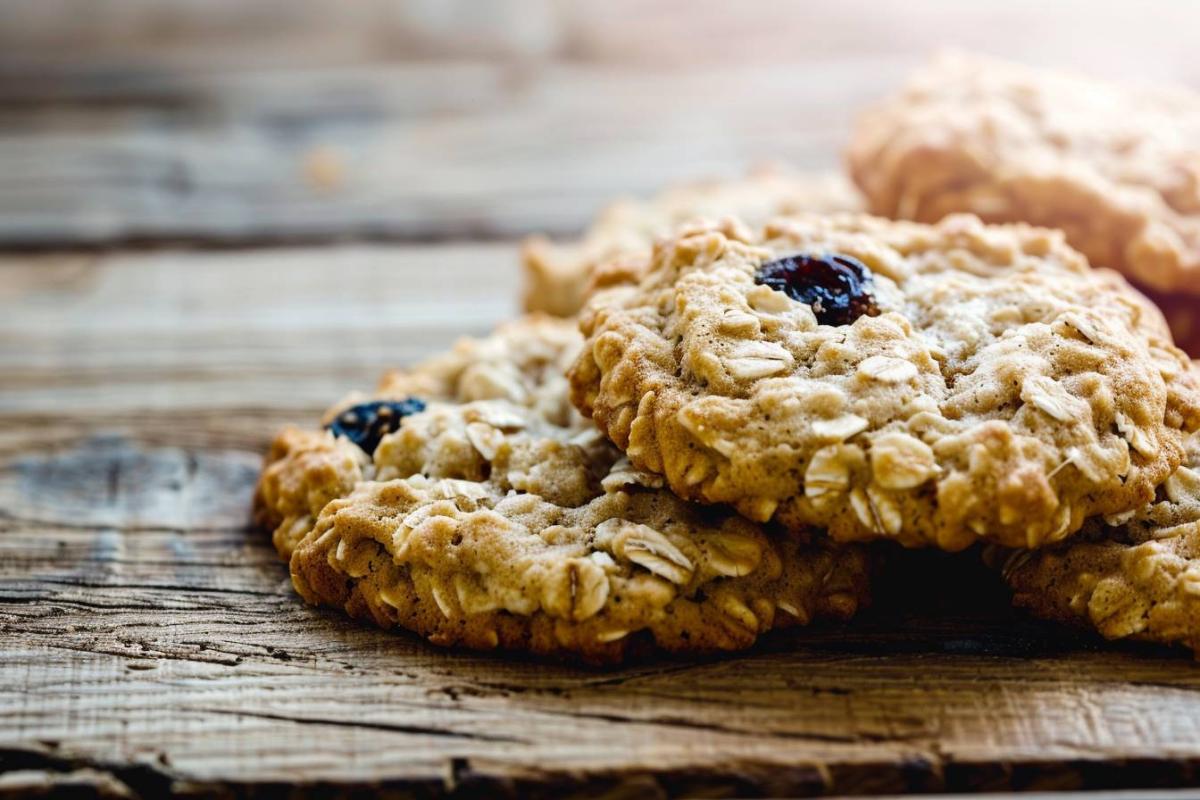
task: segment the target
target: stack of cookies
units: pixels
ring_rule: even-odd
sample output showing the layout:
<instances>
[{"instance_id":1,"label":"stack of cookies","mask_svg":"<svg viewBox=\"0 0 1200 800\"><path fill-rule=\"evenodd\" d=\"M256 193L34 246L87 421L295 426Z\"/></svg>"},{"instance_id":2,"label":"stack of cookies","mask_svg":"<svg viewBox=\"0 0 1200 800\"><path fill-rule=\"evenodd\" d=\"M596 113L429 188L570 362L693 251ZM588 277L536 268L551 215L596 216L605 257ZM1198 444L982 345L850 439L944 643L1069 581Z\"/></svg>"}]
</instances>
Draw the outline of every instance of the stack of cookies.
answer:
<instances>
[{"instance_id":1,"label":"stack of cookies","mask_svg":"<svg viewBox=\"0 0 1200 800\"><path fill-rule=\"evenodd\" d=\"M1011 588L1017 604L1042 617L1093 627L1108 638L1131 637L1200 648L1200 372L1176 344L1164 316L1127 278L1165 298L1180 338L1200 319L1200 152L1200 98L1117 87L964 57L940 59L893 99L864 115L849 149L850 170L864 200L841 178L762 173L738 181L675 187L654 200L613 205L574 245L532 239L524 249L529 314L418 366L386 375L372 395L350 397L329 410L321 430L284 430L269 452L254 503L303 598L449 645L516 650L610 662L647 651L716 651L746 648L770 629L849 618L869 602L872 574L888 568L888 547L935 548L986 561Z\"/></svg>"}]
</instances>

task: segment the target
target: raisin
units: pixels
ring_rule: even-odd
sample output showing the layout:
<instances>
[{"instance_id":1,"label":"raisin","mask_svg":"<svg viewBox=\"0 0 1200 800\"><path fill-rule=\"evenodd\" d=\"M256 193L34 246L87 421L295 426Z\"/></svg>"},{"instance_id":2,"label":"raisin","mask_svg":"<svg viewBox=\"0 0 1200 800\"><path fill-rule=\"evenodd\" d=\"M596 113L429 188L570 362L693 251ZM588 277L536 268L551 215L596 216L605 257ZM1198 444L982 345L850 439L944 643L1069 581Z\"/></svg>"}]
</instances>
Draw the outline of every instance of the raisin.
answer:
<instances>
[{"instance_id":1,"label":"raisin","mask_svg":"<svg viewBox=\"0 0 1200 800\"><path fill-rule=\"evenodd\" d=\"M399 429L403 417L421 412L426 408L425 402L414 396L398 401L374 401L358 404L343 411L327 426L333 435L345 437L369 454L373 453L384 436Z\"/></svg>"},{"instance_id":2,"label":"raisin","mask_svg":"<svg viewBox=\"0 0 1200 800\"><path fill-rule=\"evenodd\" d=\"M810 306L821 325L848 325L863 315L876 316L880 313L873 294L873 275L866 265L851 257L838 254L809 254L801 253L773 260L762 265L756 273L755 282L782 292L794 300Z\"/></svg>"}]
</instances>

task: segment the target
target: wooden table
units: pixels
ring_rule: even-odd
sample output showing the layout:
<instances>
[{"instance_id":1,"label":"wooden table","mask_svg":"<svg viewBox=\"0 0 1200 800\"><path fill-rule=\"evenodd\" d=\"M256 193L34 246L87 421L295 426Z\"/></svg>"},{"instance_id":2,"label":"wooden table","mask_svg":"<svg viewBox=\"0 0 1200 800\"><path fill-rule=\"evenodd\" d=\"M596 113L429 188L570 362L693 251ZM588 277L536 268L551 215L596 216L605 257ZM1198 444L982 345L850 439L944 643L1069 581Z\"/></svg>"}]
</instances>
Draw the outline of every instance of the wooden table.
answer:
<instances>
[{"instance_id":1,"label":"wooden table","mask_svg":"<svg viewBox=\"0 0 1200 800\"><path fill-rule=\"evenodd\" d=\"M1107 644L1020 617L988 574L933 558L893 572L872 611L848 628L824 627L771 638L753 653L720 659L655 661L608 672L436 649L408 635L384 633L301 604L264 535L248 527L248 500L263 449L278 426L311 422L341 394L515 312L515 235L531 230L573 231L605 196L697 172L732 172L765 155L831 168L855 104L885 90L934 42L952 39L1028 57L1197 80L1191 38L1200 10L1170 3L1085 13L1081 4L1041 12L1020 2L989 7L989 25L957 3L922 0L896 10L851 3L754 4L742 18L681 2L647 16L624 4L498 3L476 27L447 25L431 4L214 4L113 2L107 17L68 1L22 6L19 24L0 28L0 264L0 795L56 790L88 796L370 796L655 796L1094 789L1200 786L1200 668L1180 652ZM1079 26L1089 35L1056 37L1030 21ZM739 61L722 44L731 29L746 52ZM1122 30L1125 49L1098 35Z\"/></svg>"}]
</instances>

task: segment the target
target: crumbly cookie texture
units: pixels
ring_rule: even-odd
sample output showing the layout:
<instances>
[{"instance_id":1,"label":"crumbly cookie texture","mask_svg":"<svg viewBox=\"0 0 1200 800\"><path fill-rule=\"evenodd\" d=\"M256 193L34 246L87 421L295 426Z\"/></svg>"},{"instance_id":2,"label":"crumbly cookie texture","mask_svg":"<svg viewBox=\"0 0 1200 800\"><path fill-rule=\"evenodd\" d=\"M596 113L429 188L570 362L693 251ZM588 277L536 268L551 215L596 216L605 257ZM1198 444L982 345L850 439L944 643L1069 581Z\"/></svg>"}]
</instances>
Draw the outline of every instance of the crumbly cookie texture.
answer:
<instances>
[{"instance_id":1,"label":"crumbly cookie texture","mask_svg":"<svg viewBox=\"0 0 1200 800\"><path fill-rule=\"evenodd\" d=\"M776 169L763 169L737 180L696 182L671 187L649 200L623 199L605 208L579 241L556 244L544 237L530 237L523 245L521 257L525 281L525 309L563 316L576 315L583 303L587 285L596 266L624 253L641 254L648 250L655 238L694 218L719 218L731 214L746 221L760 223L775 215L804 211L827 212L860 210L862 203L855 190L844 177L836 174L792 174Z\"/></svg>"},{"instance_id":2,"label":"crumbly cookie texture","mask_svg":"<svg viewBox=\"0 0 1200 800\"><path fill-rule=\"evenodd\" d=\"M991 222L1025 222L1064 230L1070 243L1095 265L1114 268L1152 288L1200 295L1200 96L1181 89L1119 85L964 55L946 55L916 74L900 93L860 116L847 156L850 171L876 214L932 222L954 212L971 212Z\"/></svg>"},{"instance_id":3,"label":"crumbly cookie texture","mask_svg":"<svg viewBox=\"0 0 1200 800\"><path fill-rule=\"evenodd\" d=\"M685 503L662 487L662 478L636 469L568 404L562 373L581 343L571 323L532 318L508 325L487 339L465 341L447 356L384 379L377 396L390 399L408 396L416 386L426 392L426 410L410 415L369 454L327 432L283 431L269 455L257 497L258 519L275 530L274 544L289 562L295 588L307 601L344 608L350 615L412 630L440 645L515 649L609 663L643 650L716 651L749 647L762 632L822 618L847 618L867 601L869 565L865 551L766 530L731 511Z\"/></svg>"},{"instance_id":4,"label":"crumbly cookie texture","mask_svg":"<svg viewBox=\"0 0 1200 800\"><path fill-rule=\"evenodd\" d=\"M1109 639L1131 638L1187 646L1200 655L1200 438L1192 438L1188 463L1167 480L1156 502L1134 514L1091 524L1082 539L1062 547L1038 551L992 552L988 556L1001 563L1002 573L1014 592L1014 602L1039 617L1092 627Z\"/></svg>"},{"instance_id":5,"label":"crumbly cookie texture","mask_svg":"<svg viewBox=\"0 0 1200 800\"><path fill-rule=\"evenodd\" d=\"M955 216L933 226L854 215L806 216L776 220L756 232L734 222L692 225L656 245L652 257L637 269L613 269L580 317L587 344L570 372L573 399L641 469L664 475L673 491L688 499L733 505L750 520L776 520L794 531L817 524L841 542L881 538L957 551L978 539L1031 548L1071 536L1092 515L1121 513L1145 504L1181 461L1183 432L1200 427L1200 389L1184 355L1171 344L1160 314L1114 272L1093 270L1056 232L1024 226L986 226L971 216ZM807 278L793 288L804 301L761 282L782 264L838 259L865 268L874 311L840 325L818 322L837 309L837 292L816 303L803 295L817 288Z\"/></svg>"}]
</instances>

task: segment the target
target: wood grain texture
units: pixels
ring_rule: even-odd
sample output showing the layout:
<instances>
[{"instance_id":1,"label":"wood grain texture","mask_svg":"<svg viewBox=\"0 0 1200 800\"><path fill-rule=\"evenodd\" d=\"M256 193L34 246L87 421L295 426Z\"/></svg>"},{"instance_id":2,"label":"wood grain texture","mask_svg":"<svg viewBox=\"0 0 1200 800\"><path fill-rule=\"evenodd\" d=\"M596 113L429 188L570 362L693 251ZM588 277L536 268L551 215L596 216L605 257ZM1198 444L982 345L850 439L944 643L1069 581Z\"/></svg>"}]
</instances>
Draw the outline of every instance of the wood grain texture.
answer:
<instances>
[{"instance_id":1,"label":"wood grain texture","mask_svg":"<svg viewBox=\"0 0 1200 800\"><path fill-rule=\"evenodd\" d=\"M577 230L600 205L620 192L645 193L680 177L735 174L762 160L782 160L813 168L835 168L856 108L894 88L906 72L940 46L957 46L1124 79L1169 80L1200 87L1192 33L1200 27L1200 5L1166 0L1118 3L924 0L895 3L850 0L717 2L713 0L563 0L416 0L204 2L200 0L17 0L0 8L0 242L25 246L196 238L217 243L356 236L401 239L505 237L537 230L561 233Z\"/></svg>"},{"instance_id":2,"label":"wood grain texture","mask_svg":"<svg viewBox=\"0 0 1200 800\"><path fill-rule=\"evenodd\" d=\"M109 797L451 796L635 797L796 795L1200 785L1200 670L1183 654L1148 647L1114 646L1016 616L990 577L939 558L909 560L882 585L876 609L849 628L823 627L771 638L751 654L719 659L653 661L609 672L437 649L408 635L378 631L301 603L263 533L248 528L249 497L262 450L276 426L311 421L328 402L389 366L435 351L463 330L481 331L512 311L515 251L511 246L478 245L24 256L0 261L0 794L51 790Z\"/></svg>"}]
</instances>

